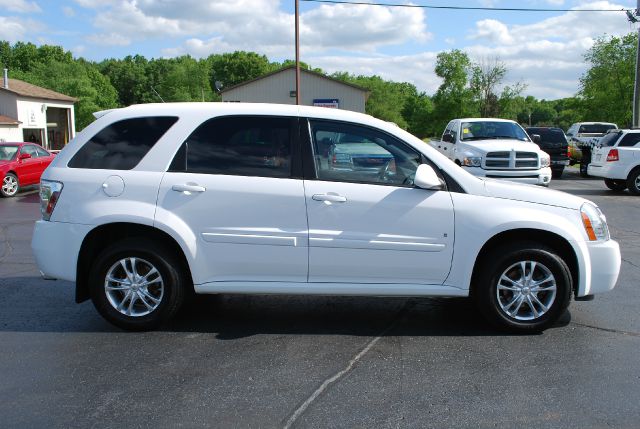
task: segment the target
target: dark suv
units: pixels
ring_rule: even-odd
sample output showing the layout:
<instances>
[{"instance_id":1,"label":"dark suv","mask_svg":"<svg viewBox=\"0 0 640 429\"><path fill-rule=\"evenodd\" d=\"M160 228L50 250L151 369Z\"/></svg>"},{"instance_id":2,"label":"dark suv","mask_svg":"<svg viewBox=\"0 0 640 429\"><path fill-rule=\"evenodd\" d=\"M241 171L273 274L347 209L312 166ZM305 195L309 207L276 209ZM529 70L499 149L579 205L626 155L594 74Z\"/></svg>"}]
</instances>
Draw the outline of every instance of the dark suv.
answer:
<instances>
[{"instance_id":1,"label":"dark suv","mask_svg":"<svg viewBox=\"0 0 640 429\"><path fill-rule=\"evenodd\" d=\"M562 129L553 127L529 127L525 129L535 143L544 151L550 155L551 160L552 178L560 178L566 165L569 165L568 148L568 143ZM539 135L541 139L533 138L534 135Z\"/></svg>"}]
</instances>

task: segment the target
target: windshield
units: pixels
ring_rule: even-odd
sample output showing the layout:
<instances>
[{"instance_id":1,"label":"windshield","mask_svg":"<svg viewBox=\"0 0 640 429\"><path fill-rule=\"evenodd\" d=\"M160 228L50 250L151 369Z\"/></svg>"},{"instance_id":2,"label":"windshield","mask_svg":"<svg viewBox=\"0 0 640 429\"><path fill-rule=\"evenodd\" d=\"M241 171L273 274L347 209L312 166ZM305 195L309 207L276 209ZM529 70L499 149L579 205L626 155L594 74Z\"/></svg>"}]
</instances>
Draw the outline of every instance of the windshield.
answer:
<instances>
[{"instance_id":1,"label":"windshield","mask_svg":"<svg viewBox=\"0 0 640 429\"><path fill-rule=\"evenodd\" d=\"M606 134L598 143L602 146L614 146L621 134L620 132L613 132Z\"/></svg>"},{"instance_id":2,"label":"windshield","mask_svg":"<svg viewBox=\"0 0 640 429\"><path fill-rule=\"evenodd\" d=\"M581 125L578 132L580 134L599 134L603 135L612 129L618 129L614 124L600 123L601 124L589 124Z\"/></svg>"},{"instance_id":3,"label":"windshield","mask_svg":"<svg viewBox=\"0 0 640 429\"><path fill-rule=\"evenodd\" d=\"M547 143L566 143L566 139L562 130L558 129L540 128L527 128L526 130L530 136L536 134L541 136L541 141Z\"/></svg>"},{"instance_id":4,"label":"windshield","mask_svg":"<svg viewBox=\"0 0 640 429\"><path fill-rule=\"evenodd\" d=\"M0 146L0 160L5 161L9 161L14 159L18 151L18 146L12 146L2 145L4 146Z\"/></svg>"},{"instance_id":5,"label":"windshield","mask_svg":"<svg viewBox=\"0 0 640 429\"><path fill-rule=\"evenodd\" d=\"M511 122L485 121L480 121L476 122L463 122L461 125L462 136L461 140L464 141L476 140L495 139L515 139L523 141L530 141L525 131L520 126L515 123Z\"/></svg>"}]
</instances>

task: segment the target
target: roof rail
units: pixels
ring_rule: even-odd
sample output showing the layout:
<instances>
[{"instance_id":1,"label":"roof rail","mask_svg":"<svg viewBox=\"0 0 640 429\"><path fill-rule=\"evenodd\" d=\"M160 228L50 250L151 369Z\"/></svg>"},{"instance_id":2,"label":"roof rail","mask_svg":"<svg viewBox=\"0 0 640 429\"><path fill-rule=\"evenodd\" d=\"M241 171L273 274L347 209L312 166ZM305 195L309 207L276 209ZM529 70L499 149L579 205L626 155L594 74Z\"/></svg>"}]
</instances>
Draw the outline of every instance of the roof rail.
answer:
<instances>
[{"instance_id":1,"label":"roof rail","mask_svg":"<svg viewBox=\"0 0 640 429\"><path fill-rule=\"evenodd\" d=\"M94 112L93 115L96 119L98 119L107 114L118 109L107 109L109 110L105 110Z\"/></svg>"}]
</instances>

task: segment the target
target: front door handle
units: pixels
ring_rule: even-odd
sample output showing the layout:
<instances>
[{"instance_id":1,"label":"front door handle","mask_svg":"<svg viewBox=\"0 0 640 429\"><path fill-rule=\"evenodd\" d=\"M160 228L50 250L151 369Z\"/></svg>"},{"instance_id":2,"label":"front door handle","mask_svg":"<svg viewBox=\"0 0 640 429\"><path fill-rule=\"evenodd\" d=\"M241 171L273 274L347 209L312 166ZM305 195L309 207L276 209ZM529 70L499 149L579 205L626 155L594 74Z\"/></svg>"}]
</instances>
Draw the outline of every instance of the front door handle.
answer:
<instances>
[{"instance_id":1,"label":"front door handle","mask_svg":"<svg viewBox=\"0 0 640 429\"><path fill-rule=\"evenodd\" d=\"M188 195L192 193L201 193L206 191L206 187L200 186L196 184L192 184L188 183L189 184L177 184L172 186L172 190L178 192L182 192Z\"/></svg>"},{"instance_id":2,"label":"front door handle","mask_svg":"<svg viewBox=\"0 0 640 429\"><path fill-rule=\"evenodd\" d=\"M331 193L327 193L329 194L314 194L312 197L313 200L318 201L322 201L338 203L343 203L347 201L347 198L343 196L337 194Z\"/></svg>"}]
</instances>

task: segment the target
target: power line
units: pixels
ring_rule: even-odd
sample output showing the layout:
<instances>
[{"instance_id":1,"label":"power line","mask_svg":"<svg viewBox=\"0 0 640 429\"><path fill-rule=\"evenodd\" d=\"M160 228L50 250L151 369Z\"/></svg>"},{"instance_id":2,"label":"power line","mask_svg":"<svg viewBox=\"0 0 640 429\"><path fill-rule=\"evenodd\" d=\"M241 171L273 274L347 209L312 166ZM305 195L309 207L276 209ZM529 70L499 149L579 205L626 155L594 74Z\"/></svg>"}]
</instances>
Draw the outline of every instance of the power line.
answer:
<instances>
[{"instance_id":1,"label":"power line","mask_svg":"<svg viewBox=\"0 0 640 429\"><path fill-rule=\"evenodd\" d=\"M628 9L556 9L534 8L507 8L485 7L450 6L421 5L390 3L383 3L360 1L332 0L299 0L305 2L336 4L361 5L393 7L418 8L427 9L467 10L498 11L521 12L624 12Z\"/></svg>"}]
</instances>

